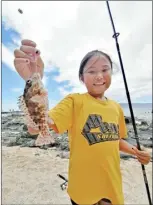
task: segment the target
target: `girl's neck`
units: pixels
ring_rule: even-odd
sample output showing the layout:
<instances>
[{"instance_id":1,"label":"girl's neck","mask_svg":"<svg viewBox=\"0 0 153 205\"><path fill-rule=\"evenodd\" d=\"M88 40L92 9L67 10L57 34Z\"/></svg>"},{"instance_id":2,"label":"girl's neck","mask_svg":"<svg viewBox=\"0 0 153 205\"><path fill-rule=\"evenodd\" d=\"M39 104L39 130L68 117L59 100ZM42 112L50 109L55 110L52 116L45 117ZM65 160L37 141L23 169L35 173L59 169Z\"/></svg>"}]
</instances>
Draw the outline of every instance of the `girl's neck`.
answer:
<instances>
[{"instance_id":1,"label":"girl's neck","mask_svg":"<svg viewBox=\"0 0 153 205\"><path fill-rule=\"evenodd\" d=\"M105 101L106 99L106 97L104 96L100 97L96 97L96 99L98 99L102 101Z\"/></svg>"},{"instance_id":2,"label":"girl's neck","mask_svg":"<svg viewBox=\"0 0 153 205\"><path fill-rule=\"evenodd\" d=\"M105 101L107 98L103 95L105 94L98 95L94 95L90 93L89 93L91 96L102 101Z\"/></svg>"}]
</instances>

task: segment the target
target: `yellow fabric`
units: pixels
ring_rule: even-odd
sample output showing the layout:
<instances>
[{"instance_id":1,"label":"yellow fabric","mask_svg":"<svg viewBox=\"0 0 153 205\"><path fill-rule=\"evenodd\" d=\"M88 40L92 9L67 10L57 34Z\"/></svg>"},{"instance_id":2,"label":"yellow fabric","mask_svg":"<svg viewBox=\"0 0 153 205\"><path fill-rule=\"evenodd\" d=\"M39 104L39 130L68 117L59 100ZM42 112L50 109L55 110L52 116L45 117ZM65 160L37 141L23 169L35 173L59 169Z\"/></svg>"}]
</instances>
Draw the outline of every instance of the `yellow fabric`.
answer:
<instances>
[{"instance_id":1,"label":"yellow fabric","mask_svg":"<svg viewBox=\"0 0 153 205\"><path fill-rule=\"evenodd\" d=\"M122 109L119 104L111 100L102 101L94 98L87 93L82 94L72 94L65 97L59 104L49 111L49 115L54 121L60 134L68 130L70 151L69 170L68 194L77 204L93 204L104 198L110 199L113 204L124 204L124 199L122 189L122 179L120 169L119 140L128 136Z\"/></svg>"}]
</instances>

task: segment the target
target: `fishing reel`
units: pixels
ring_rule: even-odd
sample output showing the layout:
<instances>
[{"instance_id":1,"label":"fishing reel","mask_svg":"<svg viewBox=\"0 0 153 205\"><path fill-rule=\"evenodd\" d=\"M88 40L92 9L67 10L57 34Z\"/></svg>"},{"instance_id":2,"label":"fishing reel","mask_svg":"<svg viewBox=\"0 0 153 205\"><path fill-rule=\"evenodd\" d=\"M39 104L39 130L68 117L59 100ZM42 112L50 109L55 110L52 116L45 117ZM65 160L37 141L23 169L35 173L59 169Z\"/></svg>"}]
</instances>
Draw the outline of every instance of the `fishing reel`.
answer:
<instances>
[{"instance_id":1,"label":"fishing reel","mask_svg":"<svg viewBox=\"0 0 153 205\"><path fill-rule=\"evenodd\" d=\"M65 182L61 184L60 185L61 189L64 190L66 189L68 181L65 177L59 174L56 175L65 181Z\"/></svg>"}]
</instances>

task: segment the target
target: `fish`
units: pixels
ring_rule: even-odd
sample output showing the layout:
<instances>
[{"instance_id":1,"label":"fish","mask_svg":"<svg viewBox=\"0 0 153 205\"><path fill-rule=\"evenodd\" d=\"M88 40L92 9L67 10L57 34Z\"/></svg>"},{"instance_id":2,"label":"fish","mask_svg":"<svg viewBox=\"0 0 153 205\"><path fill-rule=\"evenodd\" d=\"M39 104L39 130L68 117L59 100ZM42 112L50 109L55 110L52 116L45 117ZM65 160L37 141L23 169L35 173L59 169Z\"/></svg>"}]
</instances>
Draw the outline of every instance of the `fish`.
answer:
<instances>
[{"instance_id":1,"label":"fish","mask_svg":"<svg viewBox=\"0 0 153 205\"><path fill-rule=\"evenodd\" d=\"M24 90L23 95L19 96L18 101L18 105L20 110L23 112L26 125L38 130L39 130L39 133L35 143L36 146L49 145L54 145L55 143L54 139L51 135L49 129L48 122L47 124L48 114L48 109L49 105L48 100L48 93L44 86L39 73L35 72L26 82Z\"/></svg>"}]
</instances>

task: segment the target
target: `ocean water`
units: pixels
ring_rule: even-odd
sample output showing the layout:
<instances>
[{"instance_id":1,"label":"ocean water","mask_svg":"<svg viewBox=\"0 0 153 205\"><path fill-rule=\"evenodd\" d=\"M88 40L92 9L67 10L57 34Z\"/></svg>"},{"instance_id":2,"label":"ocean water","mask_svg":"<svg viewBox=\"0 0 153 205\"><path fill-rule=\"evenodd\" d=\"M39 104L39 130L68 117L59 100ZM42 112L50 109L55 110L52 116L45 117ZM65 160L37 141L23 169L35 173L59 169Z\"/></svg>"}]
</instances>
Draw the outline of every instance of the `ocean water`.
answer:
<instances>
[{"instance_id":1,"label":"ocean water","mask_svg":"<svg viewBox=\"0 0 153 205\"><path fill-rule=\"evenodd\" d=\"M148 121L152 121L152 113L153 115L152 111L153 109L152 107L152 103L133 103L132 106L134 114L134 116L140 119L143 119ZM131 116L129 108L129 105L126 103L122 103L120 104L123 109L124 113L124 116L132 117ZM9 115L9 113L2 113L2 117L5 116ZM17 112L19 114L23 114L18 112Z\"/></svg>"},{"instance_id":2,"label":"ocean water","mask_svg":"<svg viewBox=\"0 0 153 205\"><path fill-rule=\"evenodd\" d=\"M132 106L133 112L135 117L139 118L140 119L149 120L147 121L152 121L152 113L153 115L152 110L153 110L152 106L152 103L133 103ZM129 105L126 103L122 103L120 104L123 109L125 117L126 116L127 116L131 117L130 108L129 110Z\"/></svg>"}]
</instances>

